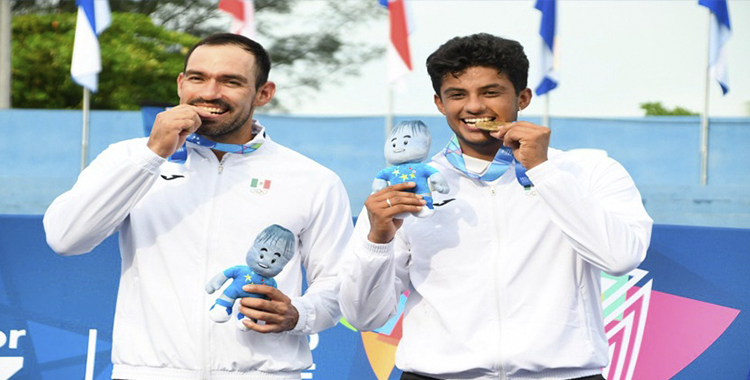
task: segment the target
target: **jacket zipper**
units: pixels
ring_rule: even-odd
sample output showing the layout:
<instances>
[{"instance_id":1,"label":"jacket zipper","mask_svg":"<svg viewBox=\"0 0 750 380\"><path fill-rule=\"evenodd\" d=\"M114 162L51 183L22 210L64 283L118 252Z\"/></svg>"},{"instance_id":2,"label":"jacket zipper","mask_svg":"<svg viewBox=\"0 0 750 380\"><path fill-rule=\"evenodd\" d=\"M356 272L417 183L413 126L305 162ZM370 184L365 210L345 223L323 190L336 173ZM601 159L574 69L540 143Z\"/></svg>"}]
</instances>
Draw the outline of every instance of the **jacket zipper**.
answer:
<instances>
[{"instance_id":1,"label":"jacket zipper","mask_svg":"<svg viewBox=\"0 0 750 380\"><path fill-rule=\"evenodd\" d=\"M496 230L495 241L497 245L496 250L497 254L494 256L495 262L493 267L496 275L495 290L498 324L498 334L497 351L498 355L497 360L497 370L500 380L505 380L505 371L502 362L502 353L503 329L502 306L503 290L501 286L502 276L500 269L501 262L500 257L505 250L504 245L502 214L499 209L503 205L498 201L496 189L496 184L490 184L489 186L493 217Z\"/></svg>"},{"instance_id":2,"label":"jacket zipper","mask_svg":"<svg viewBox=\"0 0 750 380\"><path fill-rule=\"evenodd\" d=\"M214 236L216 235L213 231L216 226L216 217L218 205L216 203L216 198L212 197L214 199L212 202L209 220L209 230L210 232L206 246L206 250L204 258L204 281L208 281L213 274L209 272L209 252L217 246ZM210 328L212 321L206 317L208 323L203 323L204 335L205 343L203 349L203 379L207 380L211 379L210 359L211 345L211 339ZM214 182L213 195L217 193L219 188L221 176L224 168L224 164L227 154L225 154L218 163L217 172L218 176ZM204 294L204 297L209 298L217 294L212 295ZM205 316L209 316L206 311Z\"/></svg>"}]
</instances>

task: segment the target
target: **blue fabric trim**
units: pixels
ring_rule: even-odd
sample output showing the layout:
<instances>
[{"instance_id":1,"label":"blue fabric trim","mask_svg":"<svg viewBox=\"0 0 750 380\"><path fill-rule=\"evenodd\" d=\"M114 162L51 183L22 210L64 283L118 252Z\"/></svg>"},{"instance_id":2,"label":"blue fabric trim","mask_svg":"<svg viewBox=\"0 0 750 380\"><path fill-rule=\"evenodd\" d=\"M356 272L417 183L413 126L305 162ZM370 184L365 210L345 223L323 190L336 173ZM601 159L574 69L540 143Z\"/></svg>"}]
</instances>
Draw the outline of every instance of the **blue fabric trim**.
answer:
<instances>
[{"instance_id":1,"label":"blue fabric trim","mask_svg":"<svg viewBox=\"0 0 750 380\"><path fill-rule=\"evenodd\" d=\"M233 307L233 303L220 298L216 300L215 304L229 308Z\"/></svg>"}]
</instances>

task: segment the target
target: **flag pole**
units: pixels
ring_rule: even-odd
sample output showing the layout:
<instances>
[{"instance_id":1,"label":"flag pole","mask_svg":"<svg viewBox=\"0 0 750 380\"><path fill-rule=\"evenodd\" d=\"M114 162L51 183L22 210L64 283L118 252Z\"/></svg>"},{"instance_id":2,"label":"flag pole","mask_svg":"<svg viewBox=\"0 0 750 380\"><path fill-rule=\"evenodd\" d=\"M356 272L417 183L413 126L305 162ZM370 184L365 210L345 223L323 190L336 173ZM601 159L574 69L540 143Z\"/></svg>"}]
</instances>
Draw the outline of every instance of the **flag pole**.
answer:
<instances>
[{"instance_id":1,"label":"flag pole","mask_svg":"<svg viewBox=\"0 0 750 380\"><path fill-rule=\"evenodd\" d=\"M707 50L707 61L705 72L704 95L704 110L701 119L701 139L700 144L701 166L701 186L707 186L708 167L708 159L709 117L708 118L709 108L710 80L711 52L711 44L710 40L711 30L711 24L713 15L709 10L708 14L709 18L709 34L708 32L709 40Z\"/></svg>"},{"instance_id":2,"label":"flag pole","mask_svg":"<svg viewBox=\"0 0 750 380\"><path fill-rule=\"evenodd\" d=\"M0 109L4 109L11 108L11 85L12 81L11 62L11 49L12 19L10 2L6 0L0 0Z\"/></svg>"},{"instance_id":3,"label":"flag pole","mask_svg":"<svg viewBox=\"0 0 750 380\"><path fill-rule=\"evenodd\" d=\"M393 100L394 96L393 91L393 85L388 83L387 88L387 100L386 98L387 105L385 121L385 137L387 138L390 134L392 130L393 126Z\"/></svg>"},{"instance_id":4,"label":"flag pole","mask_svg":"<svg viewBox=\"0 0 750 380\"><path fill-rule=\"evenodd\" d=\"M83 123L82 130L81 153L81 165L80 170L82 171L87 167L88 148L89 140L88 142L89 132L89 114L90 92L88 88L84 87L83 90Z\"/></svg>"},{"instance_id":5,"label":"flag pole","mask_svg":"<svg viewBox=\"0 0 750 380\"><path fill-rule=\"evenodd\" d=\"M544 108L543 121L542 125L549 128L550 125L549 120L550 122L549 111L549 106L550 102L549 97L549 92L548 92L543 96L545 97Z\"/></svg>"}]
</instances>

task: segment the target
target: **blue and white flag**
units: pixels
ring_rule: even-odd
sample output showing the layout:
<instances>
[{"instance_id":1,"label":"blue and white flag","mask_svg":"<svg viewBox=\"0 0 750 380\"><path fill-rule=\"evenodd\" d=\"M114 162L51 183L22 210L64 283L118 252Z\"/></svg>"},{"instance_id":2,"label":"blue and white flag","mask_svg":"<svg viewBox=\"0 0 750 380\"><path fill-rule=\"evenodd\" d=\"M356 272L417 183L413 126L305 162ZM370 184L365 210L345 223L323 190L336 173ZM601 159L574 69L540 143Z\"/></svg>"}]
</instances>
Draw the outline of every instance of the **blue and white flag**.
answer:
<instances>
[{"instance_id":1,"label":"blue and white flag","mask_svg":"<svg viewBox=\"0 0 750 380\"><path fill-rule=\"evenodd\" d=\"M555 38L556 16L556 0L536 0L535 8L542 12L540 31L540 35L542 39L542 51L541 58L542 78L535 90L537 96L541 96L557 87L558 83L557 73L555 69Z\"/></svg>"},{"instance_id":2,"label":"blue and white flag","mask_svg":"<svg viewBox=\"0 0 750 380\"><path fill-rule=\"evenodd\" d=\"M71 76L76 83L88 89L92 92L96 92L98 87L98 74L101 70L101 58L98 37L110 24L111 20L110 11L108 0L76 0L78 12L71 68Z\"/></svg>"},{"instance_id":3,"label":"blue and white flag","mask_svg":"<svg viewBox=\"0 0 750 380\"><path fill-rule=\"evenodd\" d=\"M727 59L725 45L731 34L730 22L728 8L726 0L699 0L699 4L708 8L712 14L710 29L710 46L709 69L711 76L718 81L725 96L729 90L728 81Z\"/></svg>"}]
</instances>

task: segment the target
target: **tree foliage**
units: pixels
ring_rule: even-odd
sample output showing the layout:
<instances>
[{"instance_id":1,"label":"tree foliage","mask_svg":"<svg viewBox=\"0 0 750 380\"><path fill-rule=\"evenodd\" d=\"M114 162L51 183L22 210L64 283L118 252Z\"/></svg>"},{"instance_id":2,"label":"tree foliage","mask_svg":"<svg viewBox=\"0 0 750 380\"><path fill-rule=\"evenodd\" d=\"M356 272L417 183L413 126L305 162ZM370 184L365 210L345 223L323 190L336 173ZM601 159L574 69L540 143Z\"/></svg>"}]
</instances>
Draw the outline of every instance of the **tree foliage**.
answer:
<instances>
[{"instance_id":1,"label":"tree foliage","mask_svg":"<svg viewBox=\"0 0 750 380\"><path fill-rule=\"evenodd\" d=\"M92 108L107 109L137 109L137 103L142 100L177 102L175 78L182 67L186 50L201 38L213 33L228 30L229 18L217 9L218 0L110 0L113 17L112 25L100 35L103 69L99 79L99 91L92 99ZM358 75L361 65L385 53L382 47L365 44L355 38L355 30L366 30L370 22L385 17L386 13L375 1L347 1L255 0L258 39L269 51L272 61L271 79L277 82L278 92L272 107L282 109L329 84L337 84L343 76ZM11 0L13 14L13 84L12 103L14 107L31 108L80 108L81 88L74 84L69 76L75 25L76 0Z\"/></svg>"},{"instance_id":2,"label":"tree foliage","mask_svg":"<svg viewBox=\"0 0 750 380\"><path fill-rule=\"evenodd\" d=\"M682 107L678 106L670 110L663 106L661 102L646 102L640 104L641 109L645 111L646 116L690 116L699 115L699 113L693 112Z\"/></svg>"},{"instance_id":3,"label":"tree foliage","mask_svg":"<svg viewBox=\"0 0 750 380\"><path fill-rule=\"evenodd\" d=\"M139 101L154 100L176 103L176 76L183 68L185 53L199 39L186 34L168 31L153 24L148 16L132 13L113 13L111 26L100 37L100 46L102 58L102 71L99 76L99 92L92 97L91 107L99 109L138 109ZM72 13L42 15L30 14L13 17L12 61L12 105L17 108L81 108L82 88L72 81L70 72L76 15Z\"/></svg>"}]
</instances>

